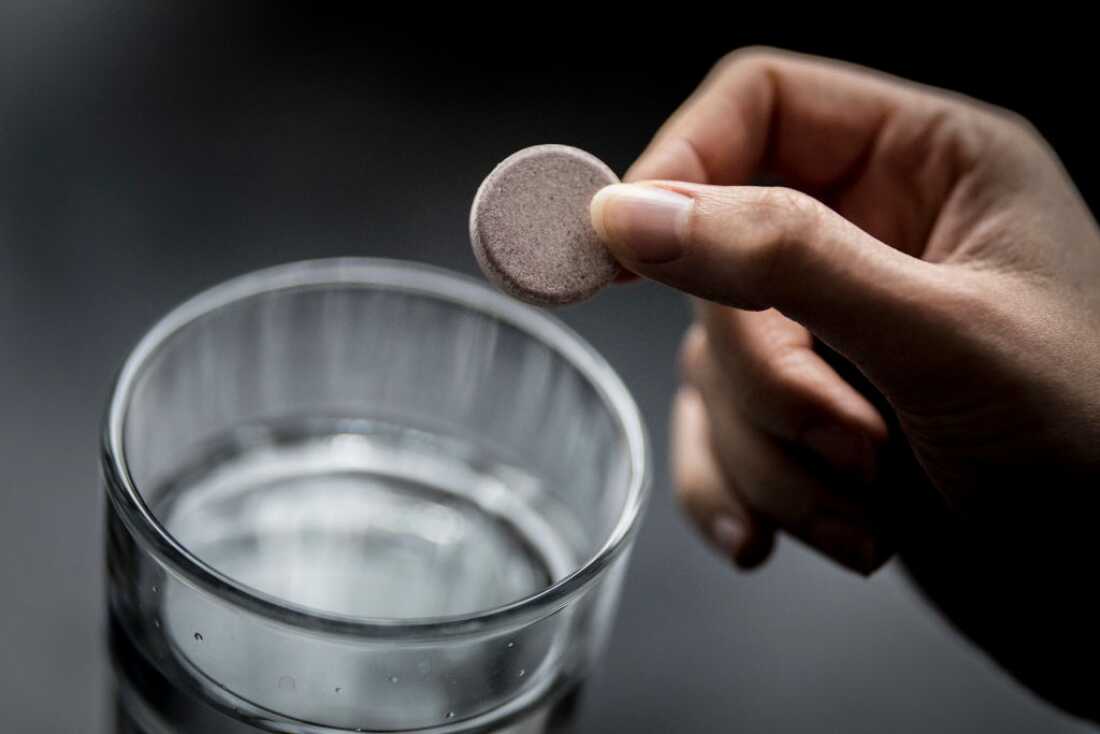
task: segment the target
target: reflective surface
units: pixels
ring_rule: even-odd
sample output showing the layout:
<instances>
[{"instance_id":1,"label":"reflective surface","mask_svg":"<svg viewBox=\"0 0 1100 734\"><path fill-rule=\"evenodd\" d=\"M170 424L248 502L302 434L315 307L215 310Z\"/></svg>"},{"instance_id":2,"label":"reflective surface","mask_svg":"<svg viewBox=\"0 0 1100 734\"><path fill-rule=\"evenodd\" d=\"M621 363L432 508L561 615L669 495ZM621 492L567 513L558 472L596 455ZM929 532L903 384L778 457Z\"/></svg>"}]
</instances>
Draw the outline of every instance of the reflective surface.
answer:
<instances>
[{"instance_id":1,"label":"reflective surface","mask_svg":"<svg viewBox=\"0 0 1100 734\"><path fill-rule=\"evenodd\" d=\"M212 448L209 458L160 490L154 510L170 533L202 562L253 589L301 607L354 616L408 619L464 615L502 606L539 592L575 569L579 562L568 540L581 532L579 522L565 510L550 504L543 512L514 488L536 486L538 480L515 467L470 465L459 457L477 454L468 447L450 447L447 439L377 422L321 425L305 422L299 425L248 427Z\"/></svg>"}]
</instances>

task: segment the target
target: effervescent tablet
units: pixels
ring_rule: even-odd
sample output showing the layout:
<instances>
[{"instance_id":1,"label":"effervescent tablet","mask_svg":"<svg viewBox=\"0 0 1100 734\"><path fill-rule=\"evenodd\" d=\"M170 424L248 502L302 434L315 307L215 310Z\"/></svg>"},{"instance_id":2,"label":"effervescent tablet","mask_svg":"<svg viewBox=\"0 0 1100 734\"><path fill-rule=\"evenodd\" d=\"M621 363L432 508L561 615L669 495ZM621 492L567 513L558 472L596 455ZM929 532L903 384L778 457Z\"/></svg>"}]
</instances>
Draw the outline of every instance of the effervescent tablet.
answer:
<instances>
[{"instance_id":1,"label":"effervescent tablet","mask_svg":"<svg viewBox=\"0 0 1100 734\"><path fill-rule=\"evenodd\" d=\"M470 233L473 251L483 272L498 288L519 299L539 306L562 305L582 301L613 281L621 270L590 225L589 205L597 190L620 181L611 169L595 157L579 149L563 145L537 145L516 152L497 165L479 187L470 214Z\"/></svg>"}]
</instances>

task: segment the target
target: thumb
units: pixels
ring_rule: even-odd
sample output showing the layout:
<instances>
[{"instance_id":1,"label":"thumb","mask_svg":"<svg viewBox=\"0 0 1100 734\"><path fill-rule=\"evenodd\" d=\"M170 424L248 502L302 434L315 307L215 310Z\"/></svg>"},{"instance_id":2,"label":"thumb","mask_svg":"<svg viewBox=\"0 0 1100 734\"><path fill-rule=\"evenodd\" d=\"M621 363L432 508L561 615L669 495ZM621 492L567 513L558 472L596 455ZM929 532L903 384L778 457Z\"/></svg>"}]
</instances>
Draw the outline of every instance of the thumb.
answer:
<instances>
[{"instance_id":1,"label":"thumb","mask_svg":"<svg viewBox=\"0 0 1100 734\"><path fill-rule=\"evenodd\" d=\"M626 269L713 302L751 311L774 308L805 327L854 361L863 362L898 344L898 339L915 338L935 327L935 316L925 309L930 293L943 279L935 266L899 251L875 239L812 197L790 189L742 186L722 187L662 181L608 186L597 193L591 204L592 226Z\"/></svg>"}]
</instances>

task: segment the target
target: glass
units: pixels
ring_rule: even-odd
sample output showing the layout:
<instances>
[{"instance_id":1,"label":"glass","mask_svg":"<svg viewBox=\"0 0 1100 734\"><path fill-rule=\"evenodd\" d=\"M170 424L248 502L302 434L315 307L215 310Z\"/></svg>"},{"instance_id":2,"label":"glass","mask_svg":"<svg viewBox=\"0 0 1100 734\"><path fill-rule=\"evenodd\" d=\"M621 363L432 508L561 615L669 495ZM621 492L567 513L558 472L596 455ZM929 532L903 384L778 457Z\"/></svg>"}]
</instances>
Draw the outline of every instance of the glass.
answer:
<instances>
[{"instance_id":1,"label":"glass","mask_svg":"<svg viewBox=\"0 0 1100 734\"><path fill-rule=\"evenodd\" d=\"M116 685L118 732L395 732L543 731L567 705L604 646L649 480L646 440L637 408L619 378L593 349L555 320L470 280L424 266L366 258L297 263L244 276L199 295L170 313L144 337L121 369L104 425L103 468L107 495L110 633Z\"/></svg>"}]
</instances>

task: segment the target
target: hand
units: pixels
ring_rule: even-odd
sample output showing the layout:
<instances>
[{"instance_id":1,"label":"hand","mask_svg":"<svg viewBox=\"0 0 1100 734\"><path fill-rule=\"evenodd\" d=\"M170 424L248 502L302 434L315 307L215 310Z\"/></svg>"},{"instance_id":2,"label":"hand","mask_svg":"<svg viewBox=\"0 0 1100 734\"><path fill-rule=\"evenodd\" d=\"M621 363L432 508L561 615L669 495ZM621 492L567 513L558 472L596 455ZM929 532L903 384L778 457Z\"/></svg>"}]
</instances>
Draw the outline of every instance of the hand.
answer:
<instances>
[{"instance_id":1,"label":"hand","mask_svg":"<svg viewBox=\"0 0 1100 734\"><path fill-rule=\"evenodd\" d=\"M967 99L842 64L754 49L728 56L657 135L621 185L606 188L593 200L592 223L625 268L700 298L682 350L683 382L674 406L673 464L680 499L705 536L742 567L765 561L778 528L853 569L868 574L899 550L918 582L956 624L1032 687L1078 713L1100 716L1100 695L1064 665L1068 656L1096 656L1098 605L1074 590L1091 586L1100 460L1100 232L1053 152L1025 122L1009 113ZM792 188L748 185L762 177L779 180Z\"/></svg>"}]
</instances>

